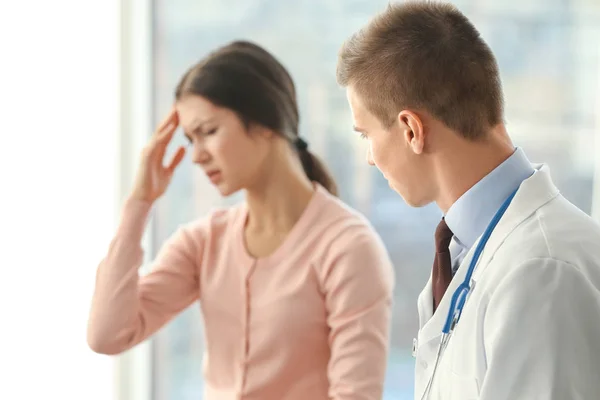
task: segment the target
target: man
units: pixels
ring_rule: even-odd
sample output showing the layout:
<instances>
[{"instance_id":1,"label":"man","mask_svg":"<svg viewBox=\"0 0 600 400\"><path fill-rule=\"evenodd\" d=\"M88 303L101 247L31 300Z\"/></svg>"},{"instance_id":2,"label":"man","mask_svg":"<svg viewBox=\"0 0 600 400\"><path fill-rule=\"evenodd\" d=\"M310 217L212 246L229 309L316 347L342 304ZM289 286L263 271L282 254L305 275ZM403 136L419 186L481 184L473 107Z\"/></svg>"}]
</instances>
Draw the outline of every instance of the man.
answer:
<instances>
[{"instance_id":1,"label":"man","mask_svg":"<svg viewBox=\"0 0 600 400\"><path fill-rule=\"evenodd\" d=\"M431 277L419 298L420 329L416 346L416 375L415 398L505 400L528 399L565 400L600 398L600 226L559 194L546 165L532 165L522 150L513 146L503 123L503 97L496 59L471 22L452 5L427 2L412 2L390 6L344 44L339 54L337 80L346 89L356 129L369 141L368 162L378 167L392 186L410 205L420 207L434 201L445 214L436 231L436 249ZM459 319L437 362L438 347L455 292L464 281L471 288ZM483 235L497 213L499 222ZM479 256L474 254L478 244L484 250Z\"/></svg>"}]
</instances>

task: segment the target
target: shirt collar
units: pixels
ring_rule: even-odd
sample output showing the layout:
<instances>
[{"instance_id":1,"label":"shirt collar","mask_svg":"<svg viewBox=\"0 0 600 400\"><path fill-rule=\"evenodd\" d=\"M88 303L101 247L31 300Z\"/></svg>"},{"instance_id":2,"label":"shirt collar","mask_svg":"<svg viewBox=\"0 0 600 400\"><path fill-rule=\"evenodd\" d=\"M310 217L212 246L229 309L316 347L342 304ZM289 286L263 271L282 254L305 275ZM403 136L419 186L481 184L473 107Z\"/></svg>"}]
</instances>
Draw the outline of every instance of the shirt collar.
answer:
<instances>
[{"instance_id":1,"label":"shirt collar","mask_svg":"<svg viewBox=\"0 0 600 400\"><path fill-rule=\"evenodd\" d=\"M519 187L520 183L534 173L534 169L522 149L517 148L511 156L477 183L457 200L450 208L445 217L446 223L455 235L454 239L463 247L470 249L482 234L502 204L511 193Z\"/></svg>"}]
</instances>

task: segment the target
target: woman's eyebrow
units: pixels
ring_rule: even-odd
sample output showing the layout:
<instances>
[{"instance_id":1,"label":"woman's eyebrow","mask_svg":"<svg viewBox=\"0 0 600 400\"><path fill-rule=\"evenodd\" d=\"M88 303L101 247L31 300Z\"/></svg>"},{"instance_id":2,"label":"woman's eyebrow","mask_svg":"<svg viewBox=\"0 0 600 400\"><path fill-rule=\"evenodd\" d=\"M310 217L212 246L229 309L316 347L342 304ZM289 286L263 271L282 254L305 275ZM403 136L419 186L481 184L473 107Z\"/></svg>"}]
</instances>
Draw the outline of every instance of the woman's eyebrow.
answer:
<instances>
[{"instance_id":1,"label":"woman's eyebrow","mask_svg":"<svg viewBox=\"0 0 600 400\"><path fill-rule=\"evenodd\" d=\"M193 128L189 130L184 130L184 134L187 136L191 135L191 134L196 132L202 128L203 126L214 122L214 118L208 118L210 119L202 120L196 119L189 125Z\"/></svg>"}]
</instances>

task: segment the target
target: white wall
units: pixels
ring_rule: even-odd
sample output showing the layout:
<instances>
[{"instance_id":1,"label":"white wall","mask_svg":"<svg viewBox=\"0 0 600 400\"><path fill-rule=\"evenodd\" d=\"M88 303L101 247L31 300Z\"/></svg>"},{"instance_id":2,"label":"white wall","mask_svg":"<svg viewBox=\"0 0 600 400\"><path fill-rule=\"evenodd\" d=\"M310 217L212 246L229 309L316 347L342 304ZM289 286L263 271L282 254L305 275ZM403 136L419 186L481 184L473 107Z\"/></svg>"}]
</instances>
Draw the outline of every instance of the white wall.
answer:
<instances>
[{"instance_id":1,"label":"white wall","mask_svg":"<svg viewBox=\"0 0 600 400\"><path fill-rule=\"evenodd\" d=\"M93 354L88 350L85 340L87 316L96 265L105 250L115 225L118 175L117 167L119 116L119 0L0 1L0 399L27 400L55 397L63 399L109 400L114 398L114 359Z\"/></svg>"}]
</instances>

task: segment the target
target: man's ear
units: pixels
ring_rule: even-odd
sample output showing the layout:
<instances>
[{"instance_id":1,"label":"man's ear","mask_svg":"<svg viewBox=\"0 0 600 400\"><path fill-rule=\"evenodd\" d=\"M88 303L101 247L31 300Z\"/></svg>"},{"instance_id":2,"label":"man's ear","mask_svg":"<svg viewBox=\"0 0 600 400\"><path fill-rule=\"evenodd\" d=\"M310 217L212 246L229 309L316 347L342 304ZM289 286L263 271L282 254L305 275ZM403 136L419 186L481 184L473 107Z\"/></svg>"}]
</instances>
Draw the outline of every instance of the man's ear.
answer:
<instances>
[{"instance_id":1,"label":"man's ear","mask_svg":"<svg viewBox=\"0 0 600 400\"><path fill-rule=\"evenodd\" d=\"M407 110L402 110L398 115L398 121L401 132L406 143L412 150L416 154L422 154L425 146L425 133L423 127L423 123L420 117L414 112Z\"/></svg>"}]
</instances>

